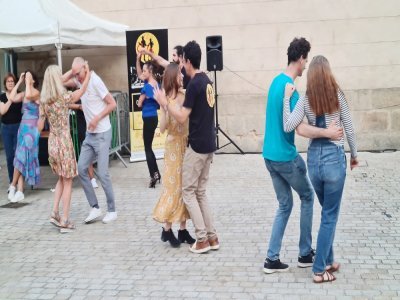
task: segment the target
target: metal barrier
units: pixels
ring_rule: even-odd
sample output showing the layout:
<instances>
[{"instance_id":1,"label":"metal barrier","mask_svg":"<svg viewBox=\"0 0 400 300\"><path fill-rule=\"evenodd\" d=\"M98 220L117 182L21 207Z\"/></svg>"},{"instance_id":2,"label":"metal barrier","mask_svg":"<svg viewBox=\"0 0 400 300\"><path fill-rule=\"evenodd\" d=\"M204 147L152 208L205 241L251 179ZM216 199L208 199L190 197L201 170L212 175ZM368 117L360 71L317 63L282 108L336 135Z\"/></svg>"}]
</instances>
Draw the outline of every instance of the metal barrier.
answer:
<instances>
[{"instance_id":1,"label":"metal barrier","mask_svg":"<svg viewBox=\"0 0 400 300\"><path fill-rule=\"evenodd\" d=\"M110 92L116 101L117 106L115 110L111 112L109 116L112 129L112 137L109 154L116 154L126 168L128 166L119 152L124 148L130 153L130 150L128 146L130 141L129 124L129 106L128 97L127 93L123 93L118 91L112 91ZM76 158L78 161L80 152L81 145L79 143L78 134L78 130L76 112L70 109L70 120L71 136L73 141Z\"/></svg>"},{"instance_id":2,"label":"metal barrier","mask_svg":"<svg viewBox=\"0 0 400 300\"><path fill-rule=\"evenodd\" d=\"M112 127L112 141L110 150L110 154L115 153L124 165L126 168L127 165L122 157L119 152L124 148L130 153L130 150L128 146L130 138L129 127L129 107L128 94L117 91L111 91L112 95L116 101L117 107L110 115L110 120Z\"/></svg>"}]
</instances>

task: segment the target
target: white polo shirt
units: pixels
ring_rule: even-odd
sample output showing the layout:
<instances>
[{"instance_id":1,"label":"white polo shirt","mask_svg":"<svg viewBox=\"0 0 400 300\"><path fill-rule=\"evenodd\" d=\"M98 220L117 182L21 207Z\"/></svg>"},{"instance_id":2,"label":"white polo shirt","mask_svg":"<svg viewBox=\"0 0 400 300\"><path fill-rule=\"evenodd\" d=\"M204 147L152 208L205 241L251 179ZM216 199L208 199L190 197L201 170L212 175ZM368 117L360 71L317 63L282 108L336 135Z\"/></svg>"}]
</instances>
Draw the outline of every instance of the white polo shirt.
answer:
<instances>
[{"instance_id":1,"label":"white polo shirt","mask_svg":"<svg viewBox=\"0 0 400 300\"><path fill-rule=\"evenodd\" d=\"M82 108L86 122L88 127L90 122L95 116L100 114L106 107L107 105L104 99L109 92L103 81L101 79L94 71L91 71L91 74L86 92L81 96ZM108 115L99 121L97 127L92 131L87 130L88 132L95 133L100 133L108 131L111 127L109 116ZM74 78L75 84L81 89L82 84Z\"/></svg>"}]
</instances>

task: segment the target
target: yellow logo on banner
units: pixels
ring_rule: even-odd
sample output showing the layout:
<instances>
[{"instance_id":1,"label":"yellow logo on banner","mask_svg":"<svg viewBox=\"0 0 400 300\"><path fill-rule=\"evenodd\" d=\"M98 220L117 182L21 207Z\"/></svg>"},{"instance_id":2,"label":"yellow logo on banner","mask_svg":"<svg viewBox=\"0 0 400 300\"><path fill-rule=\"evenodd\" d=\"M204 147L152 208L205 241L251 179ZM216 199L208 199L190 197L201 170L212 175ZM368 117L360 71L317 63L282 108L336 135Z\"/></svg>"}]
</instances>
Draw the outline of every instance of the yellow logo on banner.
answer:
<instances>
[{"instance_id":1,"label":"yellow logo on banner","mask_svg":"<svg viewBox=\"0 0 400 300\"><path fill-rule=\"evenodd\" d=\"M207 87L206 96L207 94L207 101L210 107L213 107L215 103L215 96L213 88L211 84L208 84Z\"/></svg>"},{"instance_id":2,"label":"yellow logo on banner","mask_svg":"<svg viewBox=\"0 0 400 300\"><path fill-rule=\"evenodd\" d=\"M148 32L143 32L138 38L136 42L136 54L138 54L141 48L144 48L151 52L152 52L156 55L160 54L159 53L160 46L159 45L158 39L153 34ZM148 55L142 55L141 60L144 63L153 59Z\"/></svg>"}]
</instances>

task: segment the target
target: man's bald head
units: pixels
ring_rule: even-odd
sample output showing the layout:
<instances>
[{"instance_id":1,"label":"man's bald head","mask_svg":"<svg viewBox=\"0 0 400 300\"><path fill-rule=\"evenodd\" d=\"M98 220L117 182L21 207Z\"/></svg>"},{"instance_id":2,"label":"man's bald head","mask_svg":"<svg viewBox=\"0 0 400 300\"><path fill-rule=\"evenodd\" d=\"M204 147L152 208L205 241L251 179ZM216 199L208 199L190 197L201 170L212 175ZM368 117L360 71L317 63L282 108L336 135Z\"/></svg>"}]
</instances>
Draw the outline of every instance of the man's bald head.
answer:
<instances>
[{"instance_id":1,"label":"man's bald head","mask_svg":"<svg viewBox=\"0 0 400 300\"><path fill-rule=\"evenodd\" d=\"M81 57L75 57L72 63L72 68L74 68L74 66L78 67L78 68L82 67L85 63L85 60Z\"/></svg>"},{"instance_id":2,"label":"man's bald head","mask_svg":"<svg viewBox=\"0 0 400 300\"><path fill-rule=\"evenodd\" d=\"M82 83L86 75L86 73L83 69L83 68L85 64L85 60L81 57L75 57L72 63L72 68L71 66L72 73L76 78L78 81Z\"/></svg>"}]
</instances>

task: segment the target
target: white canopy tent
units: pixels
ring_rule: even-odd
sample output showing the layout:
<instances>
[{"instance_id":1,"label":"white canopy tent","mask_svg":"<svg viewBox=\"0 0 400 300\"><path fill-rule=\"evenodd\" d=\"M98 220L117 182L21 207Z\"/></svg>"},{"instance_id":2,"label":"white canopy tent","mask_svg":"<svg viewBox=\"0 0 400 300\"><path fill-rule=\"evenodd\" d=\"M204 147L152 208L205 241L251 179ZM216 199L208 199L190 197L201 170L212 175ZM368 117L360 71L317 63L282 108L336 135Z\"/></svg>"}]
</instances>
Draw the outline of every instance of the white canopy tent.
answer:
<instances>
[{"instance_id":1,"label":"white canopy tent","mask_svg":"<svg viewBox=\"0 0 400 300\"><path fill-rule=\"evenodd\" d=\"M67 0L0 0L0 49L11 50L16 52L39 51L47 51L57 49L57 57L59 66L62 67L61 50L63 47L68 49L81 47L106 46L126 46L126 41L125 32L128 28L128 26L103 20L88 13L82 10L74 4Z\"/></svg>"}]
</instances>

